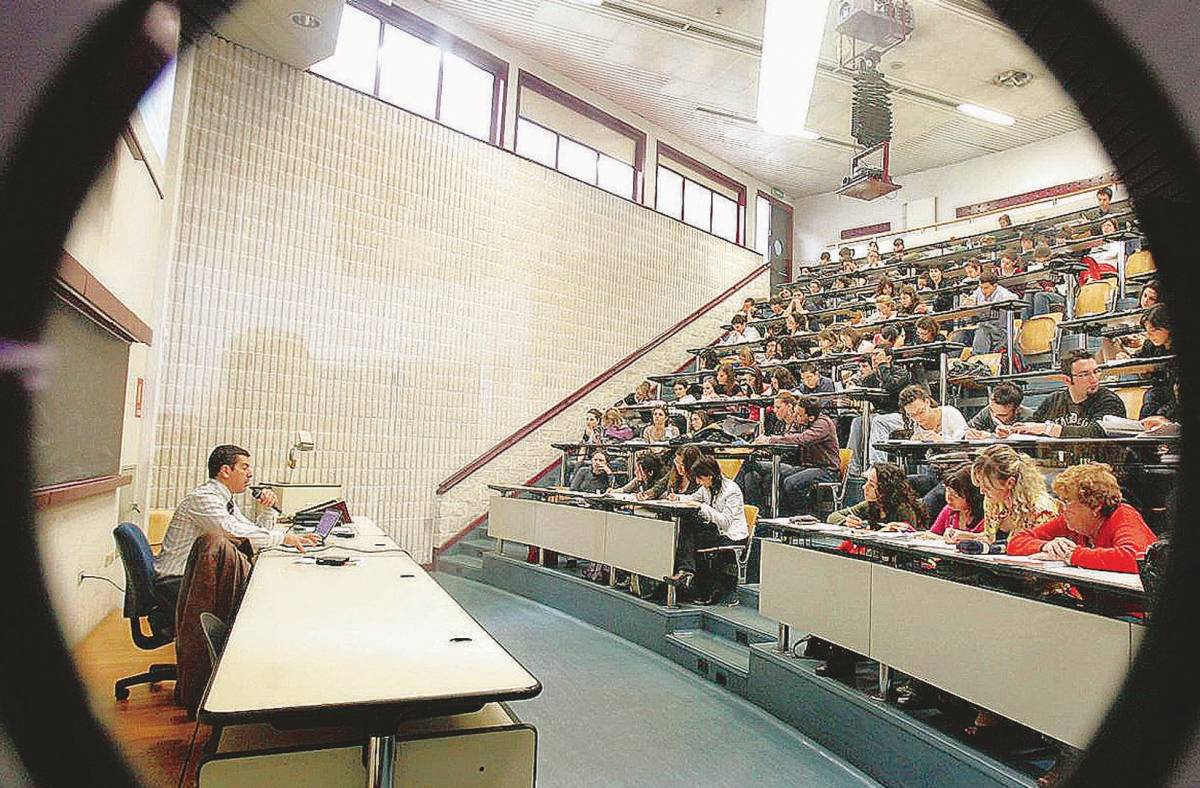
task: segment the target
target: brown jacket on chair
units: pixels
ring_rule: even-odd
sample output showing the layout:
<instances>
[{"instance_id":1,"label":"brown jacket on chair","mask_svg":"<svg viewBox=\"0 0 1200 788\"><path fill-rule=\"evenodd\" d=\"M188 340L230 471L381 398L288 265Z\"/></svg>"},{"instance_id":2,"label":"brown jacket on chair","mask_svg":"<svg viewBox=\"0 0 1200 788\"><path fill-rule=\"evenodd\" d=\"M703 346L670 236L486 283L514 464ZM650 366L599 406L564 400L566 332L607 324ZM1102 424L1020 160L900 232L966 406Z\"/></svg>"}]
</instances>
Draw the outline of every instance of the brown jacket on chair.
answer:
<instances>
[{"instance_id":1,"label":"brown jacket on chair","mask_svg":"<svg viewBox=\"0 0 1200 788\"><path fill-rule=\"evenodd\" d=\"M176 651L177 673L175 701L186 708L190 718L195 716L213 669L199 617L201 612L209 612L227 623L232 623L250 576L252 551L248 539L218 531L202 533L192 546L183 576L176 608Z\"/></svg>"}]
</instances>

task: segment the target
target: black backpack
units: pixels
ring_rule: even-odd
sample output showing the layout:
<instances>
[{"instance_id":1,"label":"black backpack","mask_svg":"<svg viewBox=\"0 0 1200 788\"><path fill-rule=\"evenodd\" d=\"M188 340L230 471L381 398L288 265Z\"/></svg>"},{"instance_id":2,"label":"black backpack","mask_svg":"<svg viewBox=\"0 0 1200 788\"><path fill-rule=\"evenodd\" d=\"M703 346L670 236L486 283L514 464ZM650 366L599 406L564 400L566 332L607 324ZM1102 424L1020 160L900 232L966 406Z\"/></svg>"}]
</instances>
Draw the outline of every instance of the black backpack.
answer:
<instances>
[{"instance_id":1,"label":"black backpack","mask_svg":"<svg viewBox=\"0 0 1200 788\"><path fill-rule=\"evenodd\" d=\"M1144 556L1137 559L1138 570L1147 599L1147 618L1149 619L1156 608L1161 589L1165 581L1170 555L1170 542L1169 537L1164 535L1148 547Z\"/></svg>"}]
</instances>

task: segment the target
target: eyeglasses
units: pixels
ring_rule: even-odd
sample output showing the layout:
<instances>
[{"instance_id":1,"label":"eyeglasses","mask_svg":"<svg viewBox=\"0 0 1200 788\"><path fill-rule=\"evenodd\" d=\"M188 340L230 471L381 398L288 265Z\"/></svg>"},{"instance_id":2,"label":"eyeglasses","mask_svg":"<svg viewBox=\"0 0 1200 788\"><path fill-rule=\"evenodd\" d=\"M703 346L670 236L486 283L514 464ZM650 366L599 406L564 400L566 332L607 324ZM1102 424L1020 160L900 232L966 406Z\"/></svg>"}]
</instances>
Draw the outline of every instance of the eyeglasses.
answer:
<instances>
[{"instance_id":1,"label":"eyeglasses","mask_svg":"<svg viewBox=\"0 0 1200 788\"><path fill-rule=\"evenodd\" d=\"M1099 378L1099 369L1092 369L1087 371L1079 373L1071 373L1071 377L1076 378Z\"/></svg>"}]
</instances>

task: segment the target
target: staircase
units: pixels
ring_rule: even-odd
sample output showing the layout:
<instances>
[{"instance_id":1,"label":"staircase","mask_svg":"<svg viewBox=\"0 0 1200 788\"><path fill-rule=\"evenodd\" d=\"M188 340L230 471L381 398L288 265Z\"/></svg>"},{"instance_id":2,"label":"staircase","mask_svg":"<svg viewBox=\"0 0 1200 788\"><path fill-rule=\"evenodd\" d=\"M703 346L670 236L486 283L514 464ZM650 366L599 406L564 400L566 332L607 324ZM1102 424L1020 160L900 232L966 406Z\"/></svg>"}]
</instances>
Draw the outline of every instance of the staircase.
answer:
<instances>
[{"instance_id":1,"label":"staircase","mask_svg":"<svg viewBox=\"0 0 1200 788\"><path fill-rule=\"evenodd\" d=\"M777 623L758 613L758 588L755 584L739 586L736 597L739 603L735 606L719 605L695 608L700 611L700 626L677 629L667 634L665 653L670 659L700 675L743 696L747 695L750 664L750 648L752 644L771 644L777 640Z\"/></svg>"}]
</instances>

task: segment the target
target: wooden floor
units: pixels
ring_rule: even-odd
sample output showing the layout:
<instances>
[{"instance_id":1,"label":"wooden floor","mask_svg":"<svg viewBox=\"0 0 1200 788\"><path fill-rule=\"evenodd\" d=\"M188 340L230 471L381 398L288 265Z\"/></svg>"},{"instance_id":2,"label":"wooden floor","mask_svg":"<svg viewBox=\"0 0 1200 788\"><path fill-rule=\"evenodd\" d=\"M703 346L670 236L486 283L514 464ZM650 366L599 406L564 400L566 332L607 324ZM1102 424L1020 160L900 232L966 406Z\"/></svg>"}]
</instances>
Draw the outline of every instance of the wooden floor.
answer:
<instances>
[{"instance_id":1,"label":"wooden floor","mask_svg":"<svg viewBox=\"0 0 1200 788\"><path fill-rule=\"evenodd\" d=\"M95 714L105 724L132 764L151 788L172 788L179 784L181 771L188 762L187 786L194 785L195 757L189 758L189 747L197 724L188 719L184 709L173 703L174 682L166 682L156 687L142 685L131 688L129 700L116 701L113 693L115 680L145 671L151 663L171 663L175 657L173 644L154 651L142 651L132 643L127 621L115 610L97 626L75 649L75 657ZM199 754L207 742L210 730L201 724L192 751Z\"/></svg>"}]
</instances>

